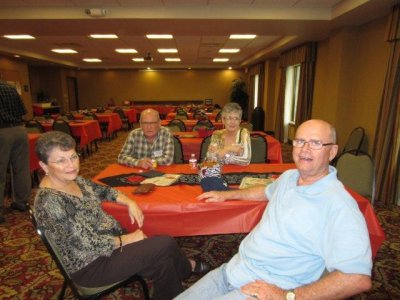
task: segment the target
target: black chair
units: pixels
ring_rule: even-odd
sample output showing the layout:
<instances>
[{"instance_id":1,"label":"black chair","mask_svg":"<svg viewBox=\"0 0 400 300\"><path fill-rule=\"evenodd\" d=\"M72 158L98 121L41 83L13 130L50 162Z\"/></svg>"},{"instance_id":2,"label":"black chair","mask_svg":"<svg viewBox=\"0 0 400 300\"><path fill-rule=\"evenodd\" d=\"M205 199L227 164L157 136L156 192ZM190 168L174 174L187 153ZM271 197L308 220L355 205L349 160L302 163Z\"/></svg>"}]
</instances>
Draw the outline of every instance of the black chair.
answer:
<instances>
[{"instance_id":1,"label":"black chair","mask_svg":"<svg viewBox=\"0 0 400 300\"><path fill-rule=\"evenodd\" d=\"M251 138L251 154L252 152L250 164L251 163L266 163L268 162L267 153L268 146L264 136L255 134L256 135L251 135L250 140Z\"/></svg>"},{"instance_id":2,"label":"black chair","mask_svg":"<svg viewBox=\"0 0 400 300\"><path fill-rule=\"evenodd\" d=\"M81 286L75 283L71 278L67 272L60 258L61 255L58 251L55 242L46 235L46 231L42 228L38 227L37 222L32 210L30 210L30 216L34 227L58 268L64 278L64 281L62 289L58 297L59 300L64 299L66 289L69 285L75 297L79 299L98 299L113 292L122 287L134 282L139 282L143 290L144 299L150 300L150 298L147 285L144 279L140 276L136 274L122 281L118 282L105 286L90 288Z\"/></svg>"},{"instance_id":3,"label":"black chair","mask_svg":"<svg viewBox=\"0 0 400 300\"><path fill-rule=\"evenodd\" d=\"M175 136L173 136L174 146L174 164L182 164L186 161L184 161L183 149L181 141Z\"/></svg>"},{"instance_id":4,"label":"black chair","mask_svg":"<svg viewBox=\"0 0 400 300\"><path fill-rule=\"evenodd\" d=\"M342 152L355 151L356 156L358 152L363 150L365 149L362 149L364 141L365 141L365 130L361 127L356 127L351 133L344 147Z\"/></svg>"},{"instance_id":5,"label":"black chair","mask_svg":"<svg viewBox=\"0 0 400 300\"><path fill-rule=\"evenodd\" d=\"M216 116L215 119L216 122L221 122L222 120L222 111L219 111Z\"/></svg>"},{"instance_id":6,"label":"black chair","mask_svg":"<svg viewBox=\"0 0 400 300\"><path fill-rule=\"evenodd\" d=\"M253 125L253 130L256 131L264 131L264 125L265 115L264 111L262 107L256 107L253 111L252 113L251 122Z\"/></svg>"},{"instance_id":7,"label":"black chair","mask_svg":"<svg viewBox=\"0 0 400 300\"><path fill-rule=\"evenodd\" d=\"M204 161L207 156L208 147L209 147L211 140L211 136L204 137L201 143L200 150L200 154L199 161L202 162Z\"/></svg>"},{"instance_id":8,"label":"black chair","mask_svg":"<svg viewBox=\"0 0 400 300\"><path fill-rule=\"evenodd\" d=\"M81 149L80 144L80 137L78 136L74 136L69 125L65 120L61 119L58 119L53 122L53 127L52 125L53 130L63 132L69 135L75 139L76 145L76 149L79 154L81 154L82 158L86 157L85 156L85 150L89 155L89 148L87 145L86 149Z\"/></svg>"},{"instance_id":9,"label":"black chair","mask_svg":"<svg viewBox=\"0 0 400 300\"><path fill-rule=\"evenodd\" d=\"M122 122L123 126L126 125L126 130L128 130L132 129L132 125L129 121L128 117L127 117L122 109L118 107L119 108L115 108L113 112L118 114Z\"/></svg>"},{"instance_id":10,"label":"black chair","mask_svg":"<svg viewBox=\"0 0 400 300\"><path fill-rule=\"evenodd\" d=\"M39 121L35 120L36 119L33 119L26 121L25 126L28 133L43 133L45 132L44 128Z\"/></svg>"},{"instance_id":11,"label":"black chair","mask_svg":"<svg viewBox=\"0 0 400 300\"><path fill-rule=\"evenodd\" d=\"M207 120L198 120L195 126L193 127L200 126L205 127L206 129L210 130L214 129L214 125L213 124L210 120L206 119ZM194 132L194 129L193 130Z\"/></svg>"},{"instance_id":12,"label":"black chair","mask_svg":"<svg viewBox=\"0 0 400 300\"><path fill-rule=\"evenodd\" d=\"M96 120L99 122L100 130L101 128L102 138L104 139L108 137L108 123L106 122L100 122L96 114L91 112L89 112L84 115L83 119L90 120Z\"/></svg>"},{"instance_id":13,"label":"black chair","mask_svg":"<svg viewBox=\"0 0 400 300\"><path fill-rule=\"evenodd\" d=\"M181 119L174 119L169 122L168 126L172 126L175 125L179 127L180 129L180 131L184 132L186 131L186 127L184 123Z\"/></svg>"},{"instance_id":14,"label":"black chair","mask_svg":"<svg viewBox=\"0 0 400 300\"><path fill-rule=\"evenodd\" d=\"M66 118L69 120L75 120L75 118L73 114L71 113L65 113Z\"/></svg>"},{"instance_id":15,"label":"black chair","mask_svg":"<svg viewBox=\"0 0 400 300\"><path fill-rule=\"evenodd\" d=\"M177 110L175 118L177 119L186 120L188 119L188 115L185 110L181 109L180 109L178 110Z\"/></svg>"}]
</instances>

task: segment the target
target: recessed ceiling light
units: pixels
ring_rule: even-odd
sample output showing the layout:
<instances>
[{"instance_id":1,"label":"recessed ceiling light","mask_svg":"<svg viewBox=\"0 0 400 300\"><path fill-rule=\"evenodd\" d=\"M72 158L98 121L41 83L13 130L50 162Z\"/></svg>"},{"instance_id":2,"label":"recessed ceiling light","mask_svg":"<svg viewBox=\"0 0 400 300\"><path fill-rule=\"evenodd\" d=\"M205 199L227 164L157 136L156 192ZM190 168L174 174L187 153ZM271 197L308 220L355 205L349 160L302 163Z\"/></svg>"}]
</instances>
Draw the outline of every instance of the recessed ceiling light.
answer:
<instances>
[{"instance_id":1,"label":"recessed ceiling light","mask_svg":"<svg viewBox=\"0 0 400 300\"><path fill-rule=\"evenodd\" d=\"M30 35L24 34L21 34L17 35L4 35L3 37L10 39L35 39L35 37Z\"/></svg>"},{"instance_id":2,"label":"recessed ceiling light","mask_svg":"<svg viewBox=\"0 0 400 300\"><path fill-rule=\"evenodd\" d=\"M257 35L253 34L231 34L230 37L230 39L252 39L256 38Z\"/></svg>"},{"instance_id":3,"label":"recessed ceiling light","mask_svg":"<svg viewBox=\"0 0 400 300\"><path fill-rule=\"evenodd\" d=\"M20 58L20 55L14 54L16 55L12 55L16 58Z\"/></svg>"},{"instance_id":4,"label":"recessed ceiling light","mask_svg":"<svg viewBox=\"0 0 400 300\"><path fill-rule=\"evenodd\" d=\"M143 62L144 60L144 58L132 58L133 61L138 62Z\"/></svg>"},{"instance_id":5,"label":"recessed ceiling light","mask_svg":"<svg viewBox=\"0 0 400 300\"><path fill-rule=\"evenodd\" d=\"M161 48L157 50L159 53L178 53L178 50L174 48L164 49L165 48Z\"/></svg>"},{"instance_id":6,"label":"recessed ceiling light","mask_svg":"<svg viewBox=\"0 0 400 300\"><path fill-rule=\"evenodd\" d=\"M83 61L88 62L92 62L94 63L98 62L102 62L102 60L98 58L84 58Z\"/></svg>"},{"instance_id":7,"label":"recessed ceiling light","mask_svg":"<svg viewBox=\"0 0 400 300\"><path fill-rule=\"evenodd\" d=\"M215 58L214 57L213 62L226 62L230 60L227 58Z\"/></svg>"},{"instance_id":8,"label":"recessed ceiling light","mask_svg":"<svg viewBox=\"0 0 400 300\"><path fill-rule=\"evenodd\" d=\"M90 37L96 39L116 39L119 37L115 34L91 34Z\"/></svg>"},{"instance_id":9,"label":"recessed ceiling light","mask_svg":"<svg viewBox=\"0 0 400 300\"><path fill-rule=\"evenodd\" d=\"M73 54L78 52L72 49L53 49L50 51L62 54Z\"/></svg>"},{"instance_id":10,"label":"recessed ceiling light","mask_svg":"<svg viewBox=\"0 0 400 300\"><path fill-rule=\"evenodd\" d=\"M169 34L148 34L145 36L149 39L172 39L173 37L173 35Z\"/></svg>"},{"instance_id":11,"label":"recessed ceiling light","mask_svg":"<svg viewBox=\"0 0 400 300\"><path fill-rule=\"evenodd\" d=\"M219 53L236 53L240 52L240 49L236 48L223 48L219 50Z\"/></svg>"},{"instance_id":12,"label":"recessed ceiling light","mask_svg":"<svg viewBox=\"0 0 400 300\"><path fill-rule=\"evenodd\" d=\"M179 58L165 58L165 61L170 62L179 62L182 60Z\"/></svg>"},{"instance_id":13,"label":"recessed ceiling light","mask_svg":"<svg viewBox=\"0 0 400 300\"><path fill-rule=\"evenodd\" d=\"M130 54L133 53L137 53L137 50L132 48L122 48L118 49L115 49L116 52L121 53L126 53Z\"/></svg>"}]
</instances>

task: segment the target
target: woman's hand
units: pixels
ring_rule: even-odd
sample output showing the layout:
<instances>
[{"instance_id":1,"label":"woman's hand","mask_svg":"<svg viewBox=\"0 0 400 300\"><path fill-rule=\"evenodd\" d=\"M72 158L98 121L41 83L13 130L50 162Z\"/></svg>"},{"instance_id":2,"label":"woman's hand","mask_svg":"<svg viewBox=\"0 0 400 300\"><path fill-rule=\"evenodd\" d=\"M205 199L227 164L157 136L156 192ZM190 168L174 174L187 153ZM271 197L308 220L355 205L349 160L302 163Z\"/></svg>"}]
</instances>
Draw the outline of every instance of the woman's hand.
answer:
<instances>
[{"instance_id":1,"label":"woman's hand","mask_svg":"<svg viewBox=\"0 0 400 300\"><path fill-rule=\"evenodd\" d=\"M136 219L136 221L138 226L140 229L143 225L144 217L143 213L138 205L134 201L130 200L129 200L128 205L128 211L131 221L131 222L133 225Z\"/></svg>"},{"instance_id":2,"label":"woman's hand","mask_svg":"<svg viewBox=\"0 0 400 300\"><path fill-rule=\"evenodd\" d=\"M123 246L136 242L146 239L147 237L143 232L143 231L139 229L131 233L125 234L121 236L122 243L122 247Z\"/></svg>"},{"instance_id":3,"label":"woman's hand","mask_svg":"<svg viewBox=\"0 0 400 300\"><path fill-rule=\"evenodd\" d=\"M256 299L261 300L276 300L285 299L285 290L261 280L257 280L255 281L247 284L241 287L241 292L245 294L250 296L247 300L252 300Z\"/></svg>"}]
</instances>

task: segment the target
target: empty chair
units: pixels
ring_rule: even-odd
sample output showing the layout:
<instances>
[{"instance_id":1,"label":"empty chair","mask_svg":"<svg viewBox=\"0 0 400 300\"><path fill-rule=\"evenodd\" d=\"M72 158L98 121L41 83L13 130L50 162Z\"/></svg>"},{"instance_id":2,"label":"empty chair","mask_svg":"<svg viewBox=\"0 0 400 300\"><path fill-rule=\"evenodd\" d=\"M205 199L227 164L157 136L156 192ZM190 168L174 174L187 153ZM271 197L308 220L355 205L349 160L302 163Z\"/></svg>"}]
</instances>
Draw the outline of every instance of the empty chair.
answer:
<instances>
[{"instance_id":1,"label":"empty chair","mask_svg":"<svg viewBox=\"0 0 400 300\"><path fill-rule=\"evenodd\" d=\"M57 249L55 242L50 239L46 234L45 230L38 228L34 213L30 210L31 219L35 229L46 247L52 258L54 260L64 279L63 287L57 299L63 299L65 294L66 289L69 285L75 297L79 299L99 299L103 296L107 295L122 287L126 286L126 285L136 281L140 283L143 290L144 299L150 300L148 289L147 285L145 281L142 277L138 275L134 275L122 281L114 283L110 285L98 287L83 287L75 283L71 278L67 272L60 258L61 254Z\"/></svg>"},{"instance_id":2,"label":"empty chair","mask_svg":"<svg viewBox=\"0 0 400 300\"><path fill-rule=\"evenodd\" d=\"M267 153L268 146L264 136L255 134L257 135L251 135L250 140L251 138L251 154L252 152L250 164L251 163L266 163L268 162Z\"/></svg>"},{"instance_id":3,"label":"empty chair","mask_svg":"<svg viewBox=\"0 0 400 300\"><path fill-rule=\"evenodd\" d=\"M58 119L53 122L53 127L52 125L53 130L60 131L66 133L74 138L76 142L77 152L81 154L84 159L85 153L84 149L81 149L80 146L80 137L78 136L74 136L69 125L65 120L61 119ZM86 150L88 154L89 153L89 149L88 146Z\"/></svg>"},{"instance_id":4,"label":"empty chair","mask_svg":"<svg viewBox=\"0 0 400 300\"><path fill-rule=\"evenodd\" d=\"M366 198L370 199L371 203L374 204L375 178L375 170L374 163L370 155L362 151L353 150L353 151L344 152L337 158L336 165L338 175L338 179L346 186L355 191Z\"/></svg>"},{"instance_id":5,"label":"empty chair","mask_svg":"<svg viewBox=\"0 0 400 300\"><path fill-rule=\"evenodd\" d=\"M174 126L178 126L180 129L179 131L185 132L186 131L186 127L184 123L181 119L174 119L170 121L168 125L170 127Z\"/></svg>"},{"instance_id":6,"label":"empty chair","mask_svg":"<svg viewBox=\"0 0 400 300\"><path fill-rule=\"evenodd\" d=\"M174 146L174 164L183 164L184 162L183 148L180 139L175 136L173 136Z\"/></svg>"},{"instance_id":7,"label":"empty chair","mask_svg":"<svg viewBox=\"0 0 400 300\"><path fill-rule=\"evenodd\" d=\"M128 117L127 117L122 109L118 107L119 108L115 108L113 112L118 114L122 122L123 126L125 125L126 130L130 130L132 128L132 124L129 121Z\"/></svg>"},{"instance_id":8,"label":"empty chair","mask_svg":"<svg viewBox=\"0 0 400 300\"><path fill-rule=\"evenodd\" d=\"M176 114L175 118L177 119L186 120L188 119L188 115L185 110L181 109L178 109L176 113Z\"/></svg>"},{"instance_id":9,"label":"empty chair","mask_svg":"<svg viewBox=\"0 0 400 300\"><path fill-rule=\"evenodd\" d=\"M360 151L364 150L362 149L363 143L365 139L365 130L361 127L356 127L350 134L350 135L344 147L342 152L355 151L356 154Z\"/></svg>"},{"instance_id":10,"label":"empty chair","mask_svg":"<svg viewBox=\"0 0 400 300\"><path fill-rule=\"evenodd\" d=\"M75 120L75 118L73 114L71 113L65 113L65 117L69 120Z\"/></svg>"},{"instance_id":11,"label":"empty chair","mask_svg":"<svg viewBox=\"0 0 400 300\"><path fill-rule=\"evenodd\" d=\"M206 119L204 120L199 120L196 124L195 126L203 126L207 128L208 129L213 129L214 127L213 123L210 120Z\"/></svg>"},{"instance_id":12,"label":"empty chair","mask_svg":"<svg viewBox=\"0 0 400 300\"><path fill-rule=\"evenodd\" d=\"M204 120L208 119L208 117L206 113L202 110L201 109L197 109L193 114L193 119L198 120Z\"/></svg>"},{"instance_id":13,"label":"empty chair","mask_svg":"<svg viewBox=\"0 0 400 300\"><path fill-rule=\"evenodd\" d=\"M219 111L216 116L215 119L216 122L221 122L222 120L222 115L221 111Z\"/></svg>"},{"instance_id":14,"label":"empty chair","mask_svg":"<svg viewBox=\"0 0 400 300\"><path fill-rule=\"evenodd\" d=\"M204 161L207 156L208 147L209 147L211 140L211 136L206 136L208 137L203 138L200 148L200 154L199 161Z\"/></svg>"},{"instance_id":15,"label":"empty chair","mask_svg":"<svg viewBox=\"0 0 400 300\"><path fill-rule=\"evenodd\" d=\"M46 131L44 129L40 122L34 119L33 119L26 121L25 126L28 133L42 133Z\"/></svg>"},{"instance_id":16,"label":"empty chair","mask_svg":"<svg viewBox=\"0 0 400 300\"><path fill-rule=\"evenodd\" d=\"M100 122L96 114L91 112L87 113L86 113L83 118L85 120L96 120L99 122L100 130L101 128L102 138L106 138L108 134L108 122Z\"/></svg>"}]
</instances>

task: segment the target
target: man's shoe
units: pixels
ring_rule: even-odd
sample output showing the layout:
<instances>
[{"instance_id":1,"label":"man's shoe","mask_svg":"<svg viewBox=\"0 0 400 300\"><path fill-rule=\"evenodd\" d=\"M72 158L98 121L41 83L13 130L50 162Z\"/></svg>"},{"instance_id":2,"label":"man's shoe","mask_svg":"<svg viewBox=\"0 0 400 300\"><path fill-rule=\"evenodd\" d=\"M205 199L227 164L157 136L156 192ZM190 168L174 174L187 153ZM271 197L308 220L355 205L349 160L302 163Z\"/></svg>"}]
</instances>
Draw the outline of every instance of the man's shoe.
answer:
<instances>
[{"instance_id":1,"label":"man's shoe","mask_svg":"<svg viewBox=\"0 0 400 300\"><path fill-rule=\"evenodd\" d=\"M25 203L19 203L13 202L12 204L11 202L11 206L10 204L11 209L16 210L22 212L24 212L28 210L29 209L29 205Z\"/></svg>"},{"instance_id":2,"label":"man's shoe","mask_svg":"<svg viewBox=\"0 0 400 300\"><path fill-rule=\"evenodd\" d=\"M196 263L193 272L195 274L202 274L206 273L210 271L211 267L208 263L199 261L196 261Z\"/></svg>"}]
</instances>

